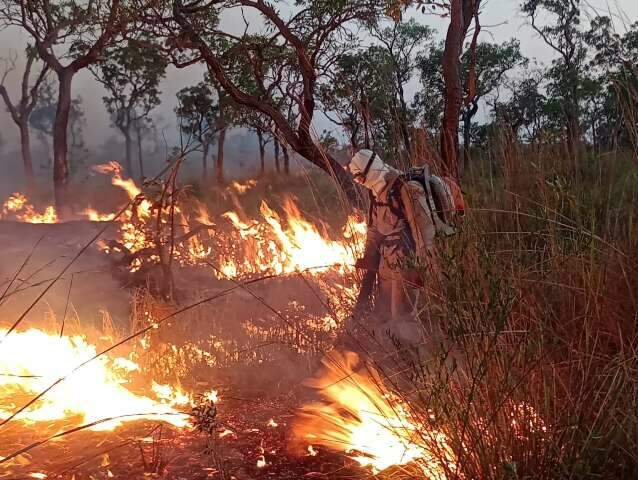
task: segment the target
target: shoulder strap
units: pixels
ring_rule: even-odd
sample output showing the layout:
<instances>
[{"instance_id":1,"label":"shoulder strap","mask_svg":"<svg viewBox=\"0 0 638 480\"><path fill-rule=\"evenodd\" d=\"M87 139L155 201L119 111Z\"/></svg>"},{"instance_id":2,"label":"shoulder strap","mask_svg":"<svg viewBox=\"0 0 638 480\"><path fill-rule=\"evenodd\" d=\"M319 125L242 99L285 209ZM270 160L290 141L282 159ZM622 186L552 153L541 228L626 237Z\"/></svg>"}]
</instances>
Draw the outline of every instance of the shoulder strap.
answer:
<instances>
[{"instance_id":1,"label":"shoulder strap","mask_svg":"<svg viewBox=\"0 0 638 480\"><path fill-rule=\"evenodd\" d=\"M388 202L387 204L392 213L399 218L405 218L405 213L403 209L402 201L401 196L401 191L402 186L406 185L405 175L398 175L395 179L389 189L387 196Z\"/></svg>"},{"instance_id":2,"label":"shoulder strap","mask_svg":"<svg viewBox=\"0 0 638 480\"><path fill-rule=\"evenodd\" d=\"M368 227L372 226L373 222L373 209L376 203L376 200L371 190L368 190L369 202L369 206L367 222Z\"/></svg>"}]
</instances>

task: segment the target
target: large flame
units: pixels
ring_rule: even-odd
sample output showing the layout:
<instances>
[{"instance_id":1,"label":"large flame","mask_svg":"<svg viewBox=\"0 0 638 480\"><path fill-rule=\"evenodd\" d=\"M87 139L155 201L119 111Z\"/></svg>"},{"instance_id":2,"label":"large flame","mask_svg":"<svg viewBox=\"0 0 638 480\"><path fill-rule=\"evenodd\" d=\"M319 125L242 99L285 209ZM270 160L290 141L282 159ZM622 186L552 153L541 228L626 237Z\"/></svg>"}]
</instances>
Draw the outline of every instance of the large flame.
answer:
<instances>
[{"instance_id":1,"label":"large flame","mask_svg":"<svg viewBox=\"0 0 638 480\"><path fill-rule=\"evenodd\" d=\"M358 253L362 249L365 232L365 224L354 217L349 218L343 230L343 240L332 240L318 231L317 227L306 220L292 200L288 199L284 204L285 221L263 200L260 209L261 219L242 220L237 212L231 211L223 215L231 222L235 229L235 233L242 240L239 244L242 248L233 252L224 252L219 259L223 276L230 277L255 273L285 274L300 271L308 271L311 275L333 270L342 274L352 271Z\"/></svg>"},{"instance_id":2,"label":"large flame","mask_svg":"<svg viewBox=\"0 0 638 480\"><path fill-rule=\"evenodd\" d=\"M140 367L129 358L101 356L71 374L73 369L96 354L96 347L88 342L84 336L61 336L33 328L22 332L13 332L2 341L0 352L0 419L6 418L58 379L69 375L29 408L19 414L15 419L27 424L60 420L72 417L79 417L79 423L88 424L111 418L112 420L92 426L92 430L111 430L127 421L143 419L160 419L179 427L188 425L188 416L177 409L190 406L191 398L177 387L153 383L148 396L137 394L127 387L131 373ZM7 331L0 328L0 337L4 337Z\"/></svg>"},{"instance_id":3,"label":"large flame","mask_svg":"<svg viewBox=\"0 0 638 480\"><path fill-rule=\"evenodd\" d=\"M261 203L259 219L244 218L242 212L228 211L223 216L230 228L223 228L213 223L207 210L200 204L196 204L192 212L183 211L182 205L176 208L179 218L178 233L189 237L183 246L175 245L174 254L181 264L196 265L207 265L212 262L217 268L215 275L219 278L236 278L256 274L284 274L302 271L317 274L331 270L343 273L352 271L358 253L362 250L366 229L365 223L353 216L348 218L340 240L331 240L326 233L320 233L316 226L306 220L292 200L288 199L284 204L285 221L265 201ZM125 190L133 205L119 217L119 242L130 254L153 249L157 236L157 219L163 216L153 214L153 205L132 180L121 179L121 169L115 161L105 165L94 167L97 172L112 175L112 184ZM255 181L248 181L244 184L233 183L233 189L242 193L256 185ZM107 218L104 214L88 209L84 214L93 219ZM189 235L193 224L207 227L195 235ZM132 270L140 269L141 263L132 263Z\"/></svg>"},{"instance_id":4,"label":"large flame","mask_svg":"<svg viewBox=\"0 0 638 480\"><path fill-rule=\"evenodd\" d=\"M385 389L377 373L370 368L363 372L355 371L359 363L358 356L354 353L341 354L333 353L324 360L325 370L321 376L306 382L311 386L317 388L326 401L303 406L293 428L293 436L305 450L308 445L322 445L330 449L347 453L362 466L369 467L376 473L390 467L414 463L428 479L446 479L446 473L454 469L454 455L444 433L431 428L412 418L401 401Z\"/></svg>"},{"instance_id":5,"label":"large flame","mask_svg":"<svg viewBox=\"0 0 638 480\"><path fill-rule=\"evenodd\" d=\"M215 277L233 279L259 274L287 274L304 271L313 276L331 271L341 274L353 272L356 257L362 251L366 229L365 222L351 215L342 229L341 238L335 239L306 219L291 199L286 200L283 205L284 219L263 200L259 218L247 218L238 203L237 211L227 211L220 222L213 223L206 208L200 203L189 209L187 205L161 205L147 197L134 180L122 178L122 167L116 161L92 167L95 172L111 176L111 183L125 192L131 204L117 217L118 235L116 242L100 242L100 247L107 252L123 252L133 258L130 265L131 271L138 271L146 262L155 263L162 261L160 251L169 249L176 261L183 265L212 265L216 266ZM20 221L35 223L55 223L59 220L54 207L49 206L39 214L24 194L16 193L3 204L2 217L12 217ZM101 212L89 206L76 216L93 221L112 221L116 215L112 212ZM243 183L233 182L229 189L242 195L257 184L255 180L248 180ZM175 236L187 239L182 244L174 243Z\"/></svg>"}]
</instances>

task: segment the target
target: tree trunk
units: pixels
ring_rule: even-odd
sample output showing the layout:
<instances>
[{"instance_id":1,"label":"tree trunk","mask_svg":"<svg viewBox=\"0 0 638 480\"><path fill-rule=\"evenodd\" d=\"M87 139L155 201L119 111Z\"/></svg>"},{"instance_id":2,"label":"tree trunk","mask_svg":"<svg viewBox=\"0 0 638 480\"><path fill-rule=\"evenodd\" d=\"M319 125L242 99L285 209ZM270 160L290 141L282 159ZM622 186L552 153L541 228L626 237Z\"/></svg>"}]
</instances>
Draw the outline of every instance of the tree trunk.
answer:
<instances>
[{"instance_id":1,"label":"tree trunk","mask_svg":"<svg viewBox=\"0 0 638 480\"><path fill-rule=\"evenodd\" d=\"M138 124L135 128L136 132L138 153L138 161L140 177L141 182L144 180L145 176L143 160L142 136L141 128Z\"/></svg>"},{"instance_id":2,"label":"tree trunk","mask_svg":"<svg viewBox=\"0 0 638 480\"><path fill-rule=\"evenodd\" d=\"M471 142L471 117L468 111L463 114L463 140L464 138L463 147L463 168L467 169L469 165L469 161Z\"/></svg>"},{"instance_id":3,"label":"tree trunk","mask_svg":"<svg viewBox=\"0 0 638 480\"><path fill-rule=\"evenodd\" d=\"M463 25L463 12L461 0L451 0L450 23L447 33L443 57L443 74L445 85L445 105L441 136L441 152L446 173L458 179L458 161L459 141L458 136L459 116L462 103L463 92L460 75L460 59L462 44L464 38Z\"/></svg>"},{"instance_id":4,"label":"tree trunk","mask_svg":"<svg viewBox=\"0 0 638 480\"><path fill-rule=\"evenodd\" d=\"M580 125L577 112L571 111L567 123L567 138L569 154L572 161L572 165L575 177L579 179L580 173L580 147L581 149L580 140Z\"/></svg>"},{"instance_id":5,"label":"tree trunk","mask_svg":"<svg viewBox=\"0 0 638 480\"><path fill-rule=\"evenodd\" d=\"M464 141L463 156L463 168L465 169L469 168L471 143L471 136L472 120L478 111L478 98L474 98L471 104L465 108L462 114L463 126L463 137Z\"/></svg>"},{"instance_id":6,"label":"tree trunk","mask_svg":"<svg viewBox=\"0 0 638 480\"><path fill-rule=\"evenodd\" d=\"M203 149L202 158L202 176L204 184L206 184L208 179L208 168L207 163L209 148L209 142L205 140L202 144Z\"/></svg>"},{"instance_id":7,"label":"tree trunk","mask_svg":"<svg viewBox=\"0 0 638 480\"><path fill-rule=\"evenodd\" d=\"M218 184L225 184L224 169L224 147L226 132L226 127L220 129L219 133L218 142L218 149L216 163L216 180Z\"/></svg>"},{"instance_id":8,"label":"tree trunk","mask_svg":"<svg viewBox=\"0 0 638 480\"><path fill-rule=\"evenodd\" d=\"M463 42L473 19L477 22L475 27L479 30L478 15L481 0L450 0L450 22L446 37L443 58L443 75L445 86L445 106L441 132L441 152L443 160L445 173L458 179L459 172L459 118L463 102L463 89L460 72L461 66L461 57Z\"/></svg>"},{"instance_id":9,"label":"tree trunk","mask_svg":"<svg viewBox=\"0 0 638 480\"><path fill-rule=\"evenodd\" d=\"M260 165L260 172L259 176L264 178L265 172L265 146L262 129L257 129L256 133L258 138L259 147Z\"/></svg>"},{"instance_id":10,"label":"tree trunk","mask_svg":"<svg viewBox=\"0 0 638 480\"><path fill-rule=\"evenodd\" d=\"M406 104L404 91L403 87L400 83L400 79L397 77L397 83L399 95L399 99L400 113L401 133L403 140L404 145L406 149L409 158L411 158L412 154L412 148L410 134L408 124L407 104Z\"/></svg>"},{"instance_id":11,"label":"tree trunk","mask_svg":"<svg viewBox=\"0 0 638 480\"><path fill-rule=\"evenodd\" d=\"M362 117L364 124L364 148L369 149L371 148L370 142L369 127L369 112L367 100L363 100L361 104L361 109Z\"/></svg>"},{"instance_id":12,"label":"tree trunk","mask_svg":"<svg viewBox=\"0 0 638 480\"><path fill-rule=\"evenodd\" d=\"M290 173L290 162L288 149L286 146L282 146L282 149L284 161L284 173L287 177Z\"/></svg>"},{"instance_id":13,"label":"tree trunk","mask_svg":"<svg viewBox=\"0 0 638 480\"><path fill-rule=\"evenodd\" d=\"M21 122L19 126L21 143L21 150L24 168L27 187L29 191L33 191L35 188L35 184L33 166L30 145L30 138L28 121L25 117Z\"/></svg>"},{"instance_id":14,"label":"tree trunk","mask_svg":"<svg viewBox=\"0 0 638 480\"><path fill-rule=\"evenodd\" d=\"M124 175L127 178L132 178L132 140L129 129L127 129L123 132L125 139L125 154Z\"/></svg>"},{"instance_id":15,"label":"tree trunk","mask_svg":"<svg viewBox=\"0 0 638 480\"><path fill-rule=\"evenodd\" d=\"M71 87L74 71L65 69L60 72L58 76L59 82L58 104L57 105L53 129L53 175L55 204L58 214L62 217L68 217L70 214L70 203L68 187L69 173L67 155L68 151L67 138L67 132L71 103Z\"/></svg>"},{"instance_id":16,"label":"tree trunk","mask_svg":"<svg viewBox=\"0 0 638 480\"><path fill-rule=\"evenodd\" d=\"M274 149L275 163L276 171L279 175L280 171L280 145L278 140L276 137L273 139L274 145Z\"/></svg>"}]
</instances>

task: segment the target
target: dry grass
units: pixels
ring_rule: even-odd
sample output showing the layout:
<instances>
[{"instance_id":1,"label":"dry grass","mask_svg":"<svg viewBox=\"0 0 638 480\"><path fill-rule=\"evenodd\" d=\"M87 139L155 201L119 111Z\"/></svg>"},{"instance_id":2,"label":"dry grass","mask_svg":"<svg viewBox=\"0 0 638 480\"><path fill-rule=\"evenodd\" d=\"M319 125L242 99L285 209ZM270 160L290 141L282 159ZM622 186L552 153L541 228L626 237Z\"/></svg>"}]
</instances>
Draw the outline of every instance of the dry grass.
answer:
<instances>
[{"instance_id":1,"label":"dry grass","mask_svg":"<svg viewBox=\"0 0 638 480\"><path fill-rule=\"evenodd\" d=\"M441 256L444 267L444 300L437 305L435 318L424 323L430 338L421 361L412 360L396 366L411 372L411 387L399 389L418 419L427 419L430 411L435 412L438 424L442 424L457 452L458 470L448 472L448 478L634 478L638 471L638 291L638 267L636 217L638 210L638 173L627 156L617 153L585 157L579 183L564 175L565 163L549 150L517 145L503 138L494 145L493 155L477 161L464 180L472 210L462 235L442 245Z\"/></svg>"}]
</instances>

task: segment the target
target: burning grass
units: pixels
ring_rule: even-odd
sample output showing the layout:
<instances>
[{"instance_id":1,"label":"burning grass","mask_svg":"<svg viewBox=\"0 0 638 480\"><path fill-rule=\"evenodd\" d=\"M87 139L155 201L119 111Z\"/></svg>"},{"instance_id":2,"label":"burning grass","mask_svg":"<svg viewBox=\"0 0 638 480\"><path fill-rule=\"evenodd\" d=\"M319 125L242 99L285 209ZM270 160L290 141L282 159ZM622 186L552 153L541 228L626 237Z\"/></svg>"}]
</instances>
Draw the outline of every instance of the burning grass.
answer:
<instances>
[{"instance_id":1,"label":"burning grass","mask_svg":"<svg viewBox=\"0 0 638 480\"><path fill-rule=\"evenodd\" d=\"M187 191L168 185L128 186L132 209L117 221L120 252L109 246L112 257L133 255L119 267L128 275L152 273L172 263L174 285L189 294L167 300L140 286L134 290L130 332L144 331L133 339L135 355L129 358L147 376L147 383L128 391L157 405L182 410L151 382L194 393L212 379L224 385L216 424L208 435L198 436L181 427L166 429L165 448L180 451L180 442L198 451L197 472L189 470L187 476L299 478L307 474L335 478L363 478L377 473L380 478L630 478L638 469L638 419L633 412L638 409L636 311L638 231L635 224L638 189L628 181L637 174L624 170L623 158L611 159L605 174L595 178L587 161L579 184L562 175L562 163L545 152L536 155L504 142L497 158L474 164L465 181L473 207L462 235L440 244L444 295L419 312L426 343L413 349L397 348L371 349L362 341L359 355L331 352L321 373L316 374L317 360L334 347L356 294L356 277L351 264L361 246L362 226L353 219L329 218L335 229L315 221L304 197L294 204L266 196L263 185L243 182L223 190L228 202L220 212L195 202ZM147 446L142 459L126 460L142 470L168 471L164 460ZM138 426L132 422L105 433L115 436ZM298 384L312 374L313 397ZM121 380L139 373L114 370ZM126 182L111 169L114 186ZM288 432L293 432L295 456L291 455ZM110 472L123 476L111 462ZM217 297L215 305L202 301Z\"/></svg>"}]
</instances>

